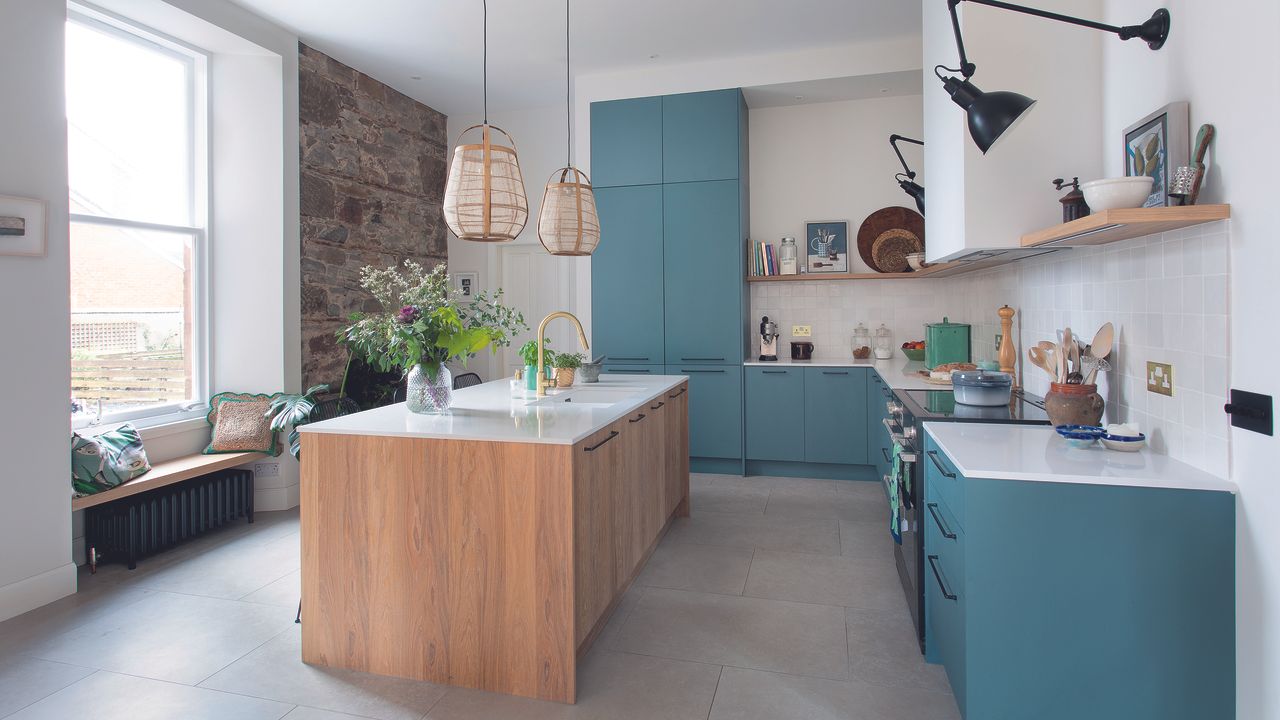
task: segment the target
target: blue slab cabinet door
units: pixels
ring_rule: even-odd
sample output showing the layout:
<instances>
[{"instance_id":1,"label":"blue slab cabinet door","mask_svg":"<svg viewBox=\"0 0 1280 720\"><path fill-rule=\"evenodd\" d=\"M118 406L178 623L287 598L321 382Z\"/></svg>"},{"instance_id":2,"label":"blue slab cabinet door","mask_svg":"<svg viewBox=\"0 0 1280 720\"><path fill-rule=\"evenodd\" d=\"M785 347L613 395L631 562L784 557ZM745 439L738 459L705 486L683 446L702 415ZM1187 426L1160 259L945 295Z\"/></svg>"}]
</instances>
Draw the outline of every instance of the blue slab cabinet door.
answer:
<instances>
[{"instance_id":1,"label":"blue slab cabinet door","mask_svg":"<svg viewBox=\"0 0 1280 720\"><path fill-rule=\"evenodd\" d=\"M865 368L835 368L809 367L805 370L805 460L814 463L868 464L867 374L871 371Z\"/></svg>"},{"instance_id":2,"label":"blue slab cabinet door","mask_svg":"<svg viewBox=\"0 0 1280 720\"><path fill-rule=\"evenodd\" d=\"M604 235L592 258L592 355L606 355L609 364L662 365L664 356L664 297L662 223L662 187L658 185L596 189L595 195Z\"/></svg>"},{"instance_id":3,"label":"blue slab cabinet door","mask_svg":"<svg viewBox=\"0 0 1280 720\"><path fill-rule=\"evenodd\" d=\"M740 188L737 180L725 181L670 184L663 186L663 261L665 280L665 335L667 364L707 363L711 364L740 363L745 353L743 302L745 240L740 235Z\"/></svg>"},{"instance_id":4,"label":"blue slab cabinet door","mask_svg":"<svg viewBox=\"0 0 1280 720\"><path fill-rule=\"evenodd\" d=\"M594 188L649 184L663 183L662 170L663 144L662 132L663 98L659 97L640 98L597 102L591 104L591 177ZM612 230L602 222L602 228L606 233Z\"/></svg>"},{"instance_id":5,"label":"blue slab cabinet door","mask_svg":"<svg viewBox=\"0 0 1280 720\"><path fill-rule=\"evenodd\" d=\"M714 366L688 364L666 366L666 373L670 375L687 375L689 379L689 411L690 456L700 458L729 459L742 459L743 425L742 409L743 387L743 367L739 365Z\"/></svg>"},{"instance_id":6,"label":"blue slab cabinet door","mask_svg":"<svg viewBox=\"0 0 1280 720\"><path fill-rule=\"evenodd\" d=\"M751 366L746 368L746 444L747 460L805 461L805 417L804 368L764 366Z\"/></svg>"},{"instance_id":7,"label":"blue slab cabinet door","mask_svg":"<svg viewBox=\"0 0 1280 720\"><path fill-rule=\"evenodd\" d=\"M890 417L886 404L893 399L892 391L886 382L880 376L878 372L870 371L868 378L867 391L868 461L876 467L878 476L887 475L891 469L892 440L882 421Z\"/></svg>"},{"instance_id":8,"label":"blue slab cabinet door","mask_svg":"<svg viewBox=\"0 0 1280 720\"><path fill-rule=\"evenodd\" d=\"M664 96L662 110L662 158L663 182L671 183L746 178L740 167L740 145L739 130L745 110L740 90L736 89L723 90Z\"/></svg>"}]
</instances>

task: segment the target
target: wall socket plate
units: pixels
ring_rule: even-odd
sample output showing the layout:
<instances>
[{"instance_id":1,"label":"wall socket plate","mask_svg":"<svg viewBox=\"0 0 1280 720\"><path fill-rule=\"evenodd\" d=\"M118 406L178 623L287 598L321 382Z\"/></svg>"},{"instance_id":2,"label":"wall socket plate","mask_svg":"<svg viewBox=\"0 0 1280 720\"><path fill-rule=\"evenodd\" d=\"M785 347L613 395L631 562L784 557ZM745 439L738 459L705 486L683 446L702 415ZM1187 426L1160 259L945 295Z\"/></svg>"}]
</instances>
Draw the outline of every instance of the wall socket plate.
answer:
<instances>
[{"instance_id":1,"label":"wall socket plate","mask_svg":"<svg viewBox=\"0 0 1280 720\"><path fill-rule=\"evenodd\" d=\"M260 478L275 477L279 476L279 462L260 462L254 463L252 467L255 477Z\"/></svg>"},{"instance_id":2,"label":"wall socket plate","mask_svg":"<svg viewBox=\"0 0 1280 720\"><path fill-rule=\"evenodd\" d=\"M791 335L794 337L811 337L811 326L807 325L793 325Z\"/></svg>"},{"instance_id":3,"label":"wall socket plate","mask_svg":"<svg viewBox=\"0 0 1280 720\"><path fill-rule=\"evenodd\" d=\"M1146 374L1148 392L1169 396L1173 396L1174 391L1173 380L1173 368L1171 364L1148 361Z\"/></svg>"}]
</instances>

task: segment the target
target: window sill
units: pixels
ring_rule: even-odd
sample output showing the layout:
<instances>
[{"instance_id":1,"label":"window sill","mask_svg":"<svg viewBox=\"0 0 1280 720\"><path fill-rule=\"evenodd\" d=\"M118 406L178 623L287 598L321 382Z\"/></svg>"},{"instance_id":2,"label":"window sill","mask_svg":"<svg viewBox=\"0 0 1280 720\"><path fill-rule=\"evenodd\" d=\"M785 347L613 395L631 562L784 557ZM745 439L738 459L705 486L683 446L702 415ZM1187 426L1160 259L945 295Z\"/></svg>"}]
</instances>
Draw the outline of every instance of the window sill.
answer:
<instances>
[{"instance_id":1,"label":"window sill","mask_svg":"<svg viewBox=\"0 0 1280 720\"><path fill-rule=\"evenodd\" d=\"M72 428L74 432L92 436L130 424L138 430L144 441L153 438L163 437L192 431L208 425L207 416L209 410L207 406L201 406L191 410L126 420L110 420L97 425L92 425L85 423L73 423Z\"/></svg>"}]
</instances>

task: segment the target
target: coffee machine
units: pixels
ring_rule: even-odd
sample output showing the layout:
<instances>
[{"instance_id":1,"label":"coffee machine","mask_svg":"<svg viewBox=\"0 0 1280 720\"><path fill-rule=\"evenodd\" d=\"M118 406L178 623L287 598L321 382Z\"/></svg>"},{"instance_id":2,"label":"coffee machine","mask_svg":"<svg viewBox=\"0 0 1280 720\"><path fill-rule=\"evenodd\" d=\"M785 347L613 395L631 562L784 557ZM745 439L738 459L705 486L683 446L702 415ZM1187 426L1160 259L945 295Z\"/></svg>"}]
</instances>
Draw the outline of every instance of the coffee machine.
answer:
<instances>
[{"instance_id":1,"label":"coffee machine","mask_svg":"<svg viewBox=\"0 0 1280 720\"><path fill-rule=\"evenodd\" d=\"M778 330L776 323L770 321L768 316L763 316L760 325L760 350L759 361L777 362L777 341L780 336Z\"/></svg>"}]
</instances>

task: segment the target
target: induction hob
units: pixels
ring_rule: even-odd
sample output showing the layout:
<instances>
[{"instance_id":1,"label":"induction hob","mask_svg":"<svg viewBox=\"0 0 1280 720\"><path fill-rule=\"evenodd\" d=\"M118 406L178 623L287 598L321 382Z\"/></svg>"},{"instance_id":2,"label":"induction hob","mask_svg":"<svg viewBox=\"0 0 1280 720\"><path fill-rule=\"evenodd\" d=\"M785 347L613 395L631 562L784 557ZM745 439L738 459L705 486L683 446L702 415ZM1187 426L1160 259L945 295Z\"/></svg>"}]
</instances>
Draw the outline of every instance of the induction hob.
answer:
<instances>
[{"instance_id":1,"label":"induction hob","mask_svg":"<svg viewBox=\"0 0 1280 720\"><path fill-rule=\"evenodd\" d=\"M956 402L953 390L940 390L915 390L899 391L895 393L915 418L917 422L932 421L981 422L1011 424L1051 424L1044 408L1044 401L1041 397L1016 391L1012 394L1010 404L993 407L966 405Z\"/></svg>"}]
</instances>

